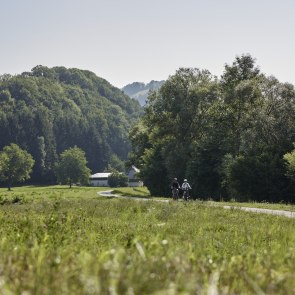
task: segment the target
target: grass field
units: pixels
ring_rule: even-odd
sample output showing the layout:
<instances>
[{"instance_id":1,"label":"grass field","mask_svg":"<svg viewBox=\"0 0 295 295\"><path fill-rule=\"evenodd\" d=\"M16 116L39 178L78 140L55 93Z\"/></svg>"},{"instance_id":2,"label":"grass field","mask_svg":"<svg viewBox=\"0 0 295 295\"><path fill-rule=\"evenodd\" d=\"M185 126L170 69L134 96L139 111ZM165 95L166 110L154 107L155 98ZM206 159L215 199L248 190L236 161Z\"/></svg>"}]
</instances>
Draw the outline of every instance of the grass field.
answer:
<instances>
[{"instance_id":1,"label":"grass field","mask_svg":"<svg viewBox=\"0 0 295 295\"><path fill-rule=\"evenodd\" d=\"M0 188L0 294L157 294L295 294L295 220L282 217L228 210L210 206L204 202L175 202L163 203L151 201L143 202L134 200L98 197L97 192L106 188L70 188L54 186L56 187L28 187L16 188L10 192ZM133 189L129 194L136 195Z\"/></svg>"}]
</instances>

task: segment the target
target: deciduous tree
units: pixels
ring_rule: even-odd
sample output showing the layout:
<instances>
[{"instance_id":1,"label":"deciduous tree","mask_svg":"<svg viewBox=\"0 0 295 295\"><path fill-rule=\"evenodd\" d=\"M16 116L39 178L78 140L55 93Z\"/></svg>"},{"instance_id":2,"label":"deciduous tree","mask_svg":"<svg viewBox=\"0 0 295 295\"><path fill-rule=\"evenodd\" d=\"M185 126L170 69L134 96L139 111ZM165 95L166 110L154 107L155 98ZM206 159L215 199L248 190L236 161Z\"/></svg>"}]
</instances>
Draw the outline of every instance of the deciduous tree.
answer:
<instances>
[{"instance_id":1,"label":"deciduous tree","mask_svg":"<svg viewBox=\"0 0 295 295\"><path fill-rule=\"evenodd\" d=\"M87 162L84 151L76 146L66 150L60 155L60 160L56 167L56 175L59 183L65 184L69 184L71 188L74 183L88 184L90 174L90 170L87 166Z\"/></svg>"},{"instance_id":2,"label":"deciduous tree","mask_svg":"<svg viewBox=\"0 0 295 295\"><path fill-rule=\"evenodd\" d=\"M16 144L10 144L9 146L5 146L0 153L0 179L7 183L8 190L11 190L12 183L22 182L30 178L30 174L35 161L33 159L31 155L26 151L22 149Z\"/></svg>"},{"instance_id":3,"label":"deciduous tree","mask_svg":"<svg viewBox=\"0 0 295 295\"><path fill-rule=\"evenodd\" d=\"M108 180L108 182L109 186L114 187L124 187L128 186L128 177L123 173L118 172L120 171L114 171L109 175Z\"/></svg>"}]
</instances>

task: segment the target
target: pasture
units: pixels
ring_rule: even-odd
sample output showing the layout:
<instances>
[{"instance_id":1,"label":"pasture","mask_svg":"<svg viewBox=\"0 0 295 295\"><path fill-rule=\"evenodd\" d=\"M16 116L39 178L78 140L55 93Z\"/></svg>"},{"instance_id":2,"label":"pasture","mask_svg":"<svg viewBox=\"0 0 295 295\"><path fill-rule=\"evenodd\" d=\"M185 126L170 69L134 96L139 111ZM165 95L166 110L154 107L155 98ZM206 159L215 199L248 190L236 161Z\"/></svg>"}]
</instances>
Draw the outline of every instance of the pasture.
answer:
<instances>
[{"instance_id":1,"label":"pasture","mask_svg":"<svg viewBox=\"0 0 295 295\"><path fill-rule=\"evenodd\" d=\"M295 294L295 220L282 217L244 212L237 210L224 210L218 207L211 206L206 202L174 202L164 203L153 201L138 201L126 199L106 198L98 196L97 192L106 188L93 188L53 186L54 187L25 187L15 188L10 192L0 188L0 294L154 294ZM132 190L124 192L130 195L146 195L145 191L139 192Z\"/></svg>"}]
</instances>

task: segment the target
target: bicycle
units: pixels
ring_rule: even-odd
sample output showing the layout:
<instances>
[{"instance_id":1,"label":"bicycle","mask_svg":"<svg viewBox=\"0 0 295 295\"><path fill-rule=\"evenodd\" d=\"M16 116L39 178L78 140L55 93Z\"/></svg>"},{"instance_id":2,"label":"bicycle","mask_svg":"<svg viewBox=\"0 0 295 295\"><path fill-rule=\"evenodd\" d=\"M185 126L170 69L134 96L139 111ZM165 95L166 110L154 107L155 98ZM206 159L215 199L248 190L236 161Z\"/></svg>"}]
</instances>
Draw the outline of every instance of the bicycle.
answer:
<instances>
[{"instance_id":1,"label":"bicycle","mask_svg":"<svg viewBox=\"0 0 295 295\"><path fill-rule=\"evenodd\" d=\"M173 187L172 190L172 196L173 200L177 200L179 196L179 190L175 187Z\"/></svg>"},{"instance_id":2,"label":"bicycle","mask_svg":"<svg viewBox=\"0 0 295 295\"><path fill-rule=\"evenodd\" d=\"M189 189L185 189L187 190L183 190L183 199L186 201L190 200Z\"/></svg>"}]
</instances>

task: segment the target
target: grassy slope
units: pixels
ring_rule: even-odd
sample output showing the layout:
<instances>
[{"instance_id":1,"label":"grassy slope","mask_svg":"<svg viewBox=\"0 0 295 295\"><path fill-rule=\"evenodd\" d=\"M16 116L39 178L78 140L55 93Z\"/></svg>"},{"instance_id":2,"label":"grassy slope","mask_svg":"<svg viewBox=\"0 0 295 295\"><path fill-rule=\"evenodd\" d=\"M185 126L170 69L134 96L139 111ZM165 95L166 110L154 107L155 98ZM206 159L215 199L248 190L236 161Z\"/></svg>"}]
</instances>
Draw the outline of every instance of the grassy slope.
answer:
<instances>
[{"instance_id":1,"label":"grassy slope","mask_svg":"<svg viewBox=\"0 0 295 295\"><path fill-rule=\"evenodd\" d=\"M147 188L145 187L137 187L133 188L127 187L123 187L125 188L115 188L113 191L114 194L122 195L132 197L136 197L136 198L140 197L145 198L152 198Z\"/></svg>"},{"instance_id":2,"label":"grassy slope","mask_svg":"<svg viewBox=\"0 0 295 295\"><path fill-rule=\"evenodd\" d=\"M262 215L210 207L202 202L174 202L168 203L144 202L122 199L110 199L97 196L98 188L33 187L15 188L12 193L0 188L1 205L0 210L0 294L20 294L24 291L34 294L167 294L168 290L173 294L203 294L207 290L216 288L223 294L258 293L263 291L268 294L295 294L295 234L294 230L295 220L276 216Z\"/></svg>"}]
</instances>

